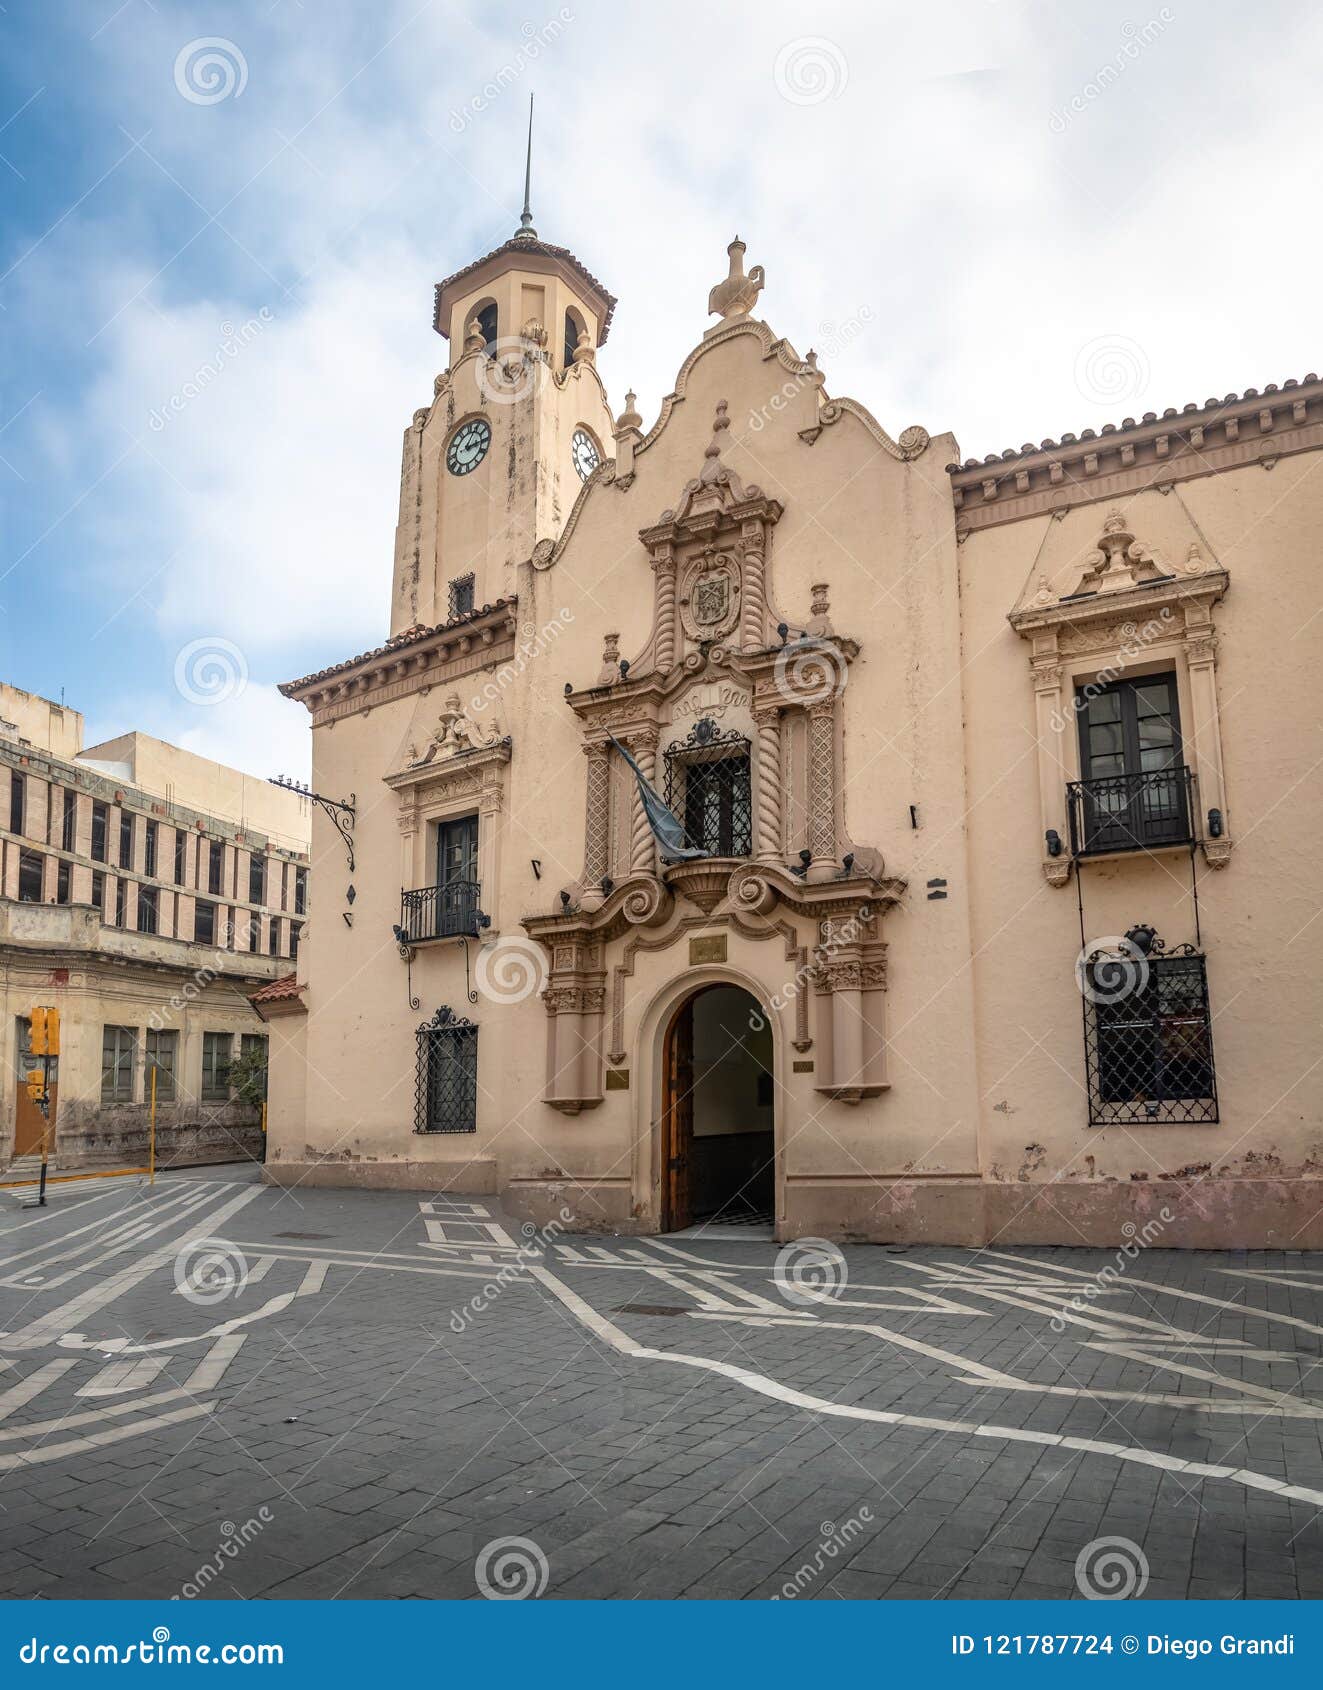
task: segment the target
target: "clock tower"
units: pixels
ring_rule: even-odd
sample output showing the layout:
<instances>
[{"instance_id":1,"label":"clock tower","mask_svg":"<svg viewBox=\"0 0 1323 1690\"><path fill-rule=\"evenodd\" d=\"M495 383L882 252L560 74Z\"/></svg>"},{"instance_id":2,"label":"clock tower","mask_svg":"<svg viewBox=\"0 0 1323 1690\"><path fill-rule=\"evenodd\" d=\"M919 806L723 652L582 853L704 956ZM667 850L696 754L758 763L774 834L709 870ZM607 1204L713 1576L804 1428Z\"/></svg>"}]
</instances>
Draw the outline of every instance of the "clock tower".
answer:
<instances>
[{"instance_id":1,"label":"clock tower","mask_svg":"<svg viewBox=\"0 0 1323 1690\"><path fill-rule=\"evenodd\" d=\"M557 539L584 482L605 458L615 424L594 360L608 333L616 300L568 249L543 240L532 225L527 164L524 207L518 230L504 243L436 285L433 326L449 343L449 365L435 380L432 404L416 413L404 437L400 513L396 539L391 634L419 624L430 625L514 591L516 566L529 558L539 541Z\"/></svg>"}]
</instances>

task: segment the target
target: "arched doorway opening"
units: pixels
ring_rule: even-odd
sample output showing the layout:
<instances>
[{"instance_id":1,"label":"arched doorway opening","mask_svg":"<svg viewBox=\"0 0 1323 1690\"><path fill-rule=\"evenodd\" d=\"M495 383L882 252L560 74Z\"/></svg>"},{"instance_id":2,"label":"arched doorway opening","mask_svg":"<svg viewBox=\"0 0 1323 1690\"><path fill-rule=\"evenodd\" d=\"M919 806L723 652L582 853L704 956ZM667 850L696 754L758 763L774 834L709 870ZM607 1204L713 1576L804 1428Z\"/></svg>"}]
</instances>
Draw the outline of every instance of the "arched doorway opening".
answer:
<instances>
[{"instance_id":1,"label":"arched doorway opening","mask_svg":"<svg viewBox=\"0 0 1323 1690\"><path fill-rule=\"evenodd\" d=\"M699 989L678 1006L667 1028L664 1047L662 1137L662 1229L671 1232L702 1223L738 1223L772 1219L775 1187L773 1045L771 1028L756 999L741 986L720 982Z\"/></svg>"}]
</instances>

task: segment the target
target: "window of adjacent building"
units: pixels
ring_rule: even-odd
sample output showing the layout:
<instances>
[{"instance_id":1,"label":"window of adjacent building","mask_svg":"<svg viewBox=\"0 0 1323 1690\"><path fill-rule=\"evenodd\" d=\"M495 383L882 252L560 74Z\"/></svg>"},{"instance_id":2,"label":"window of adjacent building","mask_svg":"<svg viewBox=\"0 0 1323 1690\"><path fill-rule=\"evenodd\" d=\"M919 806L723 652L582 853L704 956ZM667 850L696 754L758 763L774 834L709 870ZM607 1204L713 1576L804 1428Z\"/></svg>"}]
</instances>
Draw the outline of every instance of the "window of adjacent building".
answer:
<instances>
[{"instance_id":1,"label":"window of adjacent building","mask_svg":"<svg viewBox=\"0 0 1323 1690\"><path fill-rule=\"evenodd\" d=\"M123 928L126 923L127 897L127 881L122 875L116 878L115 891L115 904L114 925L119 928Z\"/></svg>"},{"instance_id":2,"label":"window of adjacent building","mask_svg":"<svg viewBox=\"0 0 1323 1690\"><path fill-rule=\"evenodd\" d=\"M154 877L157 872L158 834L159 829L157 821L149 820L145 824L144 851L144 873Z\"/></svg>"},{"instance_id":3,"label":"window of adjacent building","mask_svg":"<svg viewBox=\"0 0 1323 1690\"><path fill-rule=\"evenodd\" d=\"M62 860L57 864L57 903L66 904L70 902L71 892L71 866L68 861Z\"/></svg>"},{"instance_id":4,"label":"window of adjacent building","mask_svg":"<svg viewBox=\"0 0 1323 1690\"><path fill-rule=\"evenodd\" d=\"M10 812L9 828L12 833L20 835L24 833L25 805L25 777L16 771L11 771Z\"/></svg>"},{"instance_id":5,"label":"window of adjacent building","mask_svg":"<svg viewBox=\"0 0 1323 1690\"><path fill-rule=\"evenodd\" d=\"M246 1061L265 1056L268 1039L266 1035L245 1033L241 1035L241 1057Z\"/></svg>"},{"instance_id":6,"label":"window of adjacent building","mask_svg":"<svg viewBox=\"0 0 1323 1690\"><path fill-rule=\"evenodd\" d=\"M280 908L282 912L288 908L288 887L289 865L287 861L282 861L281 868L281 881Z\"/></svg>"},{"instance_id":7,"label":"window of adjacent building","mask_svg":"<svg viewBox=\"0 0 1323 1690\"><path fill-rule=\"evenodd\" d=\"M267 864L265 858L255 854L250 857L249 866L249 889L248 902L260 905L265 902L266 892Z\"/></svg>"},{"instance_id":8,"label":"window of adjacent building","mask_svg":"<svg viewBox=\"0 0 1323 1690\"><path fill-rule=\"evenodd\" d=\"M206 1102L228 1102L230 1092L229 1079L232 1039L228 1033L203 1032L203 1061L200 1099Z\"/></svg>"},{"instance_id":9,"label":"window of adjacent building","mask_svg":"<svg viewBox=\"0 0 1323 1690\"><path fill-rule=\"evenodd\" d=\"M105 890L105 875L100 871L93 871L91 878L91 902L104 920Z\"/></svg>"},{"instance_id":10,"label":"window of adjacent building","mask_svg":"<svg viewBox=\"0 0 1323 1690\"><path fill-rule=\"evenodd\" d=\"M1073 797L1074 849L1085 852L1132 849L1187 840L1190 836L1190 816L1180 730L1176 676L1171 673L1120 681L1103 687L1089 685L1077 690L1082 781Z\"/></svg>"},{"instance_id":11,"label":"window of adjacent building","mask_svg":"<svg viewBox=\"0 0 1323 1690\"><path fill-rule=\"evenodd\" d=\"M289 956L291 961L296 961L298 956L301 933L302 929L300 924L296 922L291 922L290 927Z\"/></svg>"},{"instance_id":12,"label":"window of adjacent building","mask_svg":"<svg viewBox=\"0 0 1323 1690\"><path fill-rule=\"evenodd\" d=\"M128 811L121 811L119 837L119 863L121 867L133 868L135 819Z\"/></svg>"},{"instance_id":13,"label":"window of adjacent building","mask_svg":"<svg viewBox=\"0 0 1323 1690\"><path fill-rule=\"evenodd\" d=\"M273 918L269 923L268 942L269 956L276 957L279 953L279 932L280 924L278 920Z\"/></svg>"},{"instance_id":14,"label":"window of adjacent building","mask_svg":"<svg viewBox=\"0 0 1323 1690\"><path fill-rule=\"evenodd\" d=\"M449 581L449 616L454 616L471 613L474 608L475 588L475 576L471 573Z\"/></svg>"},{"instance_id":15,"label":"window of adjacent building","mask_svg":"<svg viewBox=\"0 0 1323 1690\"><path fill-rule=\"evenodd\" d=\"M63 809L61 835L61 849L72 853L76 847L76 832L77 798L73 791L66 789L63 793Z\"/></svg>"},{"instance_id":16,"label":"window of adjacent building","mask_svg":"<svg viewBox=\"0 0 1323 1690\"><path fill-rule=\"evenodd\" d=\"M752 814L749 740L734 731L723 733L711 719L699 719L687 739L670 747L666 753L665 802L682 821L689 843L710 856L744 857L752 852Z\"/></svg>"},{"instance_id":17,"label":"window of adjacent building","mask_svg":"<svg viewBox=\"0 0 1323 1690\"><path fill-rule=\"evenodd\" d=\"M92 809L91 840L91 855L94 861L107 862L107 831L108 819L107 808L104 803L94 802Z\"/></svg>"},{"instance_id":18,"label":"window of adjacent building","mask_svg":"<svg viewBox=\"0 0 1323 1690\"><path fill-rule=\"evenodd\" d=\"M304 869L300 868L295 870L294 901L294 910L296 914L302 915L306 913L306 897L307 875Z\"/></svg>"},{"instance_id":19,"label":"window of adjacent building","mask_svg":"<svg viewBox=\"0 0 1323 1690\"><path fill-rule=\"evenodd\" d=\"M106 1102L132 1102L134 1094L135 1029L121 1026L106 1025L103 1030L101 1098Z\"/></svg>"},{"instance_id":20,"label":"window of adjacent building","mask_svg":"<svg viewBox=\"0 0 1323 1690\"><path fill-rule=\"evenodd\" d=\"M139 885L137 904L137 931L146 934L156 934L158 930L158 890L155 886Z\"/></svg>"},{"instance_id":21,"label":"window of adjacent building","mask_svg":"<svg viewBox=\"0 0 1323 1690\"><path fill-rule=\"evenodd\" d=\"M19 863L18 899L22 902L40 902L42 898L43 873L45 860L41 854L25 850L20 852Z\"/></svg>"},{"instance_id":22,"label":"window of adjacent building","mask_svg":"<svg viewBox=\"0 0 1323 1690\"><path fill-rule=\"evenodd\" d=\"M179 1034L175 1031L148 1029L145 1038L145 1091L150 1095L151 1073L154 1066L156 1071L156 1096L158 1101L167 1102L174 1101L176 1094L176 1073Z\"/></svg>"},{"instance_id":23,"label":"window of adjacent building","mask_svg":"<svg viewBox=\"0 0 1323 1690\"><path fill-rule=\"evenodd\" d=\"M478 1027L443 1010L417 1031L416 1132L469 1133L476 1131L477 1053Z\"/></svg>"},{"instance_id":24,"label":"window of adjacent building","mask_svg":"<svg viewBox=\"0 0 1323 1690\"><path fill-rule=\"evenodd\" d=\"M209 852L208 887L209 892L220 894L223 890L224 845L222 841L210 841Z\"/></svg>"},{"instance_id":25,"label":"window of adjacent building","mask_svg":"<svg viewBox=\"0 0 1323 1690\"><path fill-rule=\"evenodd\" d=\"M201 944L213 944L215 939L216 923L216 908L213 904L199 900L195 902L194 933L194 942Z\"/></svg>"},{"instance_id":26,"label":"window of adjacent building","mask_svg":"<svg viewBox=\"0 0 1323 1690\"><path fill-rule=\"evenodd\" d=\"M174 854L174 880L176 885L184 886L186 878L186 858L187 836L183 829L175 829Z\"/></svg>"},{"instance_id":27,"label":"window of adjacent building","mask_svg":"<svg viewBox=\"0 0 1323 1690\"><path fill-rule=\"evenodd\" d=\"M58 786L50 785L47 789L48 802L47 809L46 842L53 845L57 843L56 832L59 809L59 801L61 797L61 790Z\"/></svg>"}]
</instances>

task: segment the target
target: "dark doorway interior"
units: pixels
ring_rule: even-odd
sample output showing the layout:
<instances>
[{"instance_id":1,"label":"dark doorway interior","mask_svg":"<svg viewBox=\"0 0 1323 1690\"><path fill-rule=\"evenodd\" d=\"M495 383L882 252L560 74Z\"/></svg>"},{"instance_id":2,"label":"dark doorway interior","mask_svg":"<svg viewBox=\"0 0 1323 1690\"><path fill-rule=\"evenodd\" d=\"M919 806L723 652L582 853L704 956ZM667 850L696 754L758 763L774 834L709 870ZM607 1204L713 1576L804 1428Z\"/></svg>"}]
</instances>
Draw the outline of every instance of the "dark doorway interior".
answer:
<instances>
[{"instance_id":1,"label":"dark doorway interior","mask_svg":"<svg viewBox=\"0 0 1323 1690\"><path fill-rule=\"evenodd\" d=\"M716 985L702 989L684 1003L671 1022L666 1046L664 1228L675 1231L701 1221L742 1221L772 1214L774 1203L774 1110L771 1030L754 997L734 985Z\"/></svg>"}]
</instances>

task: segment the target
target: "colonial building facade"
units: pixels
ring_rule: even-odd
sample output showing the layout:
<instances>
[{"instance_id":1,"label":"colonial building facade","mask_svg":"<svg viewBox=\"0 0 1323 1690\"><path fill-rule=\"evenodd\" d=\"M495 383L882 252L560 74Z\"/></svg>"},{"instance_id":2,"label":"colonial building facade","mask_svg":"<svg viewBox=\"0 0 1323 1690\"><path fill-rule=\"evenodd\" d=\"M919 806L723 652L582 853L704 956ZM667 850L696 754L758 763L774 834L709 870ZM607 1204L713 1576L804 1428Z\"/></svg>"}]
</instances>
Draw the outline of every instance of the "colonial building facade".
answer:
<instances>
[{"instance_id":1,"label":"colonial building facade","mask_svg":"<svg viewBox=\"0 0 1323 1690\"><path fill-rule=\"evenodd\" d=\"M437 287L435 326L450 343L449 365L406 431L389 640L286 687L313 721L316 926L291 981L266 1008L274 1044L270 1179L498 1194L517 1213L607 1232L673 1231L705 1217L771 1216L779 1236L897 1241L1323 1245L1317 932L1298 861L1319 828L1319 631L1311 549L1323 515L1323 387L1315 376L961 464L954 439L911 425L893 436L756 314L763 276L734 241L702 335L649 428L629 395L614 415L595 366L616 302L572 254L525 230ZM635 770L684 829L682 849L660 845Z\"/></svg>"},{"instance_id":2,"label":"colonial building facade","mask_svg":"<svg viewBox=\"0 0 1323 1690\"><path fill-rule=\"evenodd\" d=\"M0 833L0 987L5 998L0 1043L6 1082L0 1120L0 1164L20 1178L40 1156L43 1136L57 1169L144 1164L147 1156L153 1068L156 1073L157 1159L175 1165L262 1157L261 1102L236 1095L228 1074L235 1057L265 1048L266 1034L248 994L290 970L307 908L308 800L140 733L84 749L81 714L8 685L0 685L0 778L4 783ZM53 1108L47 1120L28 1095L24 1076L41 1063L31 1055L30 1010L41 1004L61 1013L61 1049L52 1071Z\"/></svg>"}]
</instances>

